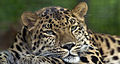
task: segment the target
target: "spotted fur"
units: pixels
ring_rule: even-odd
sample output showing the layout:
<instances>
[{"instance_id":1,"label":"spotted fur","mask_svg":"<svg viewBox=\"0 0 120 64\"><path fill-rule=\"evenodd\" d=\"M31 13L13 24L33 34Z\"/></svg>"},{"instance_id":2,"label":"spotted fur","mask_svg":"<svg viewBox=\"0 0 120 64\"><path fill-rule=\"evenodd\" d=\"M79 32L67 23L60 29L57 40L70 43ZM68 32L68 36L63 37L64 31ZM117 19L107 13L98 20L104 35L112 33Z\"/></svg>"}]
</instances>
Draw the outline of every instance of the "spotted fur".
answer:
<instances>
[{"instance_id":1,"label":"spotted fur","mask_svg":"<svg viewBox=\"0 0 120 64\"><path fill-rule=\"evenodd\" d=\"M111 36L104 35L104 36L100 34L101 35L92 32L88 30L86 25L85 23L84 16L86 15L87 11L87 4L84 2L82 2L76 6L73 10L69 10L65 8L59 7L49 7L43 8L33 13L31 12L24 12L21 17L23 24L24 25L20 32L16 35L15 43L8 49L4 51L0 52L0 64L98 64L111 63L113 59L115 63L119 63L119 56L117 52L116 53L115 48L110 48L112 47L111 44L116 43L113 45L117 46L117 44L120 45L119 42L119 38ZM119 48L118 46L116 50L119 52ZM110 55L111 53L111 56L108 56ZM109 53L109 55L108 54L106 53Z\"/></svg>"},{"instance_id":2,"label":"spotted fur","mask_svg":"<svg viewBox=\"0 0 120 64\"><path fill-rule=\"evenodd\" d=\"M92 40L96 42L96 45L99 49L101 56L102 54L103 60L104 60L106 64L120 64L120 44L119 40L120 42L120 37L113 35L114 36L107 34L102 34L94 33L92 36Z\"/></svg>"}]
</instances>

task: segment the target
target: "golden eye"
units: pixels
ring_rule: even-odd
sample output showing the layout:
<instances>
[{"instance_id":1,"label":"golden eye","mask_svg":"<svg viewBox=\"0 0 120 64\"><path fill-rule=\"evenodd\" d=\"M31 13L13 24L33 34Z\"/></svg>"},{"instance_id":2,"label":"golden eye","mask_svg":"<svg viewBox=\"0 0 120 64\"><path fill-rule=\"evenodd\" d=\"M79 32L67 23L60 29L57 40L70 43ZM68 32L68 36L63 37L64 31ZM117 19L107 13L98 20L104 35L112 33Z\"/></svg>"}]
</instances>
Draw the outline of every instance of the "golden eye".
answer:
<instances>
[{"instance_id":1,"label":"golden eye","mask_svg":"<svg viewBox=\"0 0 120 64\"><path fill-rule=\"evenodd\" d=\"M72 26L71 29L71 31L73 31L77 29L77 26Z\"/></svg>"}]
</instances>

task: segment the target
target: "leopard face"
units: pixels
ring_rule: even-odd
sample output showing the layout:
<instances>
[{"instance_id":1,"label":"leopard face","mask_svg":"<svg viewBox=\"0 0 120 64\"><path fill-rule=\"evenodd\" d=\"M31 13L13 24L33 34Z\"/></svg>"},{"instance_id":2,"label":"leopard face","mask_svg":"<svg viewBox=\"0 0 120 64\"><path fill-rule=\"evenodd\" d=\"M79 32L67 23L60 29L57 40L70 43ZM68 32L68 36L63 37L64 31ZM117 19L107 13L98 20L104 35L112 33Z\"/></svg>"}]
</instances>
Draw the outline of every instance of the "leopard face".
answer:
<instances>
[{"instance_id":1,"label":"leopard face","mask_svg":"<svg viewBox=\"0 0 120 64\"><path fill-rule=\"evenodd\" d=\"M80 3L80 4L73 9L74 10L69 10L65 8L59 7L47 7L39 10L34 13L31 12L27 12L23 13L22 18L23 24L28 27L28 31L31 33L30 42L32 44L31 47L33 54L40 56L42 56L55 57L60 58L67 62L72 63L78 63L80 60L80 53L87 50L89 45L89 39L88 35L89 35L87 32L87 28L84 22L84 15L86 14L87 10L87 5L84 3Z\"/></svg>"}]
</instances>

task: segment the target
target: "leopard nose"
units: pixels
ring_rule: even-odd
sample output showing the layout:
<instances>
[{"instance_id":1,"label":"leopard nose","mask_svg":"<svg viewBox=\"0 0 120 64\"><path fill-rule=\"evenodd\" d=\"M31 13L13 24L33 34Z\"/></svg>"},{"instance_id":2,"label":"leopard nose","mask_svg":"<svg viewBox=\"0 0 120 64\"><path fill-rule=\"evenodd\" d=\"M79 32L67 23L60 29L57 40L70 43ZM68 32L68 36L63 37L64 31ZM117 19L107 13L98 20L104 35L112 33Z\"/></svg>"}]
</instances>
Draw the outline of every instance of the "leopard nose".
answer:
<instances>
[{"instance_id":1,"label":"leopard nose","mask_svg":"<svg viewBox=\"0 0 120 64\"><path fill-rule=\"evenodd\" d=\"M63 46L61 47L65 49L72 50L70 49L76 45L73 43L69 43L71 44L66 44Z\"/></svg>"}]
</instances>

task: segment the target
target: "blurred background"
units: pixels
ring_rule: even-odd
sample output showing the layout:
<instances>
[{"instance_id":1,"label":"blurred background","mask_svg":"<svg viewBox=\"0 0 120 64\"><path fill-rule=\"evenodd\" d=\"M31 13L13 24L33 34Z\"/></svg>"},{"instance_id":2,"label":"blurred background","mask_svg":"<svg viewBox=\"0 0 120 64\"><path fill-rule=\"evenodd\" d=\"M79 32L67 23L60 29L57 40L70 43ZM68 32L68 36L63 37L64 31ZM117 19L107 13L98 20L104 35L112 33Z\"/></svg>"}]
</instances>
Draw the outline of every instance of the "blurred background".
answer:
<instances>
[{"instance_id":1,"label":"blurred background","mask_svg":"<svg viewBox=\"0 0 120 64\"><path fill-rule=\"evenodd\" d=\"M0 50L2 50L8 48L14 41L15 36L18 30L19 31L21 28L21 24L20 20L21 14L25 11L35 11L41 8L49 6L59 6L64 7L70 9L71 9L80 2L82 1L86 1L88 4L89 8L88 13L86 17L86 22L88 26L92 31L102 33L107 33L111 34L120 35L120 30L119 32L120 26L120 0L88 0L90 1L86 0L0 0Z\"/></svg>"}]
</instances>

